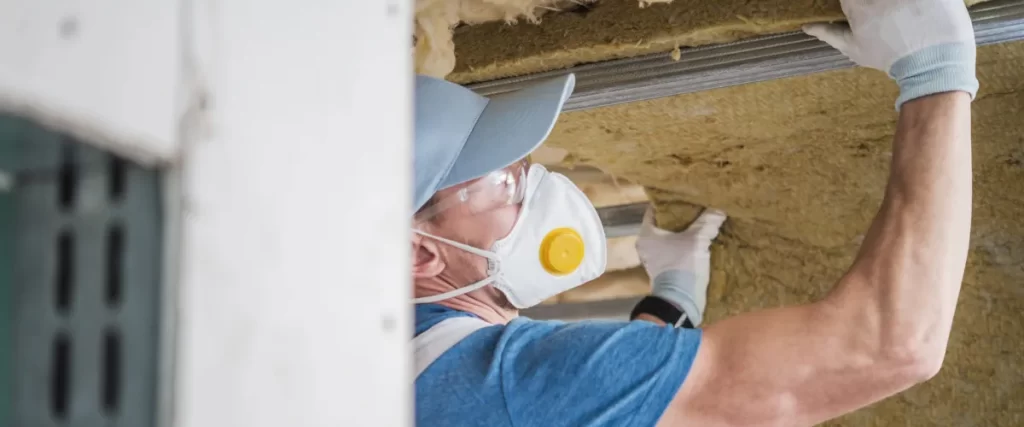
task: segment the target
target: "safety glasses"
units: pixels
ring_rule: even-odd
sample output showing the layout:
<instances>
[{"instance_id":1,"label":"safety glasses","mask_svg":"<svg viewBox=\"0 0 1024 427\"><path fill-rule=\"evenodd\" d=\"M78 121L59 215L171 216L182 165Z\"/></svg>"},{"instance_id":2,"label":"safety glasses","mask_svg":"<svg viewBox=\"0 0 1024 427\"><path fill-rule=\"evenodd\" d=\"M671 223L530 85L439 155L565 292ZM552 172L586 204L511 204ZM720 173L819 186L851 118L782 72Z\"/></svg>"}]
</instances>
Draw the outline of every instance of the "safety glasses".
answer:
<instances>
[{"instance_id":1,"label":"safety glasses","mask_svg":"<svg viewBox=\"0 0 1024 427\"><path fill-rule=\"evenodd\" d=\"M447 192L442 189L443 196L433 198L418 212L414 216L414 222L427 221L443 213L458 213L464 215L475 215L510 205L517 205L522 203L526 190L526 175L529 168L529 162L524 159L498 170L493 171L484 176L460 185L456 186L457 190L453 192Z\"/></svg>"}]
</instances>

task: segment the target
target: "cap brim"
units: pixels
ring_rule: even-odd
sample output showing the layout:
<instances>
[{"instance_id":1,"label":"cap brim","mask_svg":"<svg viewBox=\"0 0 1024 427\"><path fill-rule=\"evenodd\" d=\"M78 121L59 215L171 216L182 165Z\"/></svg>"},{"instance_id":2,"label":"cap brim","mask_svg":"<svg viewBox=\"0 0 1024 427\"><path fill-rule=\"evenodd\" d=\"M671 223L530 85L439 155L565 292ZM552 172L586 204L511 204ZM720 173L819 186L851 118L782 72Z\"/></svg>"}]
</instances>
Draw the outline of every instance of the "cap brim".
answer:
<instances>
[{"instance_id":1,"label":"cap brim","mask_svg":"<svg viewBox=\"0 0 1024 427\"><path fill-rule=\"evenodd\" d=\"M442 189L478 178L490 172L507 166L525 157L541 145L551 132L564 104L574 90L575 80L574 74L567 74L522 90L493 96L478 120L448 175L438 187Z\"/></svg>"}]
</instances>

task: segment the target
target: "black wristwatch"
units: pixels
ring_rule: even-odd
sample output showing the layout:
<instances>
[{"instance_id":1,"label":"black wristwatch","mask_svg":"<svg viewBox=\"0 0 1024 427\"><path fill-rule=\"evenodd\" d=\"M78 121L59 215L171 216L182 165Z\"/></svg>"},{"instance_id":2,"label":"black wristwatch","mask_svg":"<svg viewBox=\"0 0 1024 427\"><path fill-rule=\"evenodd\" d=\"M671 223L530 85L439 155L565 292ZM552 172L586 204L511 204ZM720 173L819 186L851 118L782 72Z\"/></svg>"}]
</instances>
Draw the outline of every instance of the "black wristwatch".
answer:
<instances>
[{"instance_id":1,"label":"black wristwatch","mask_svg":"<svg viewBox=\"0 0 1024 427\"><path fill-rule=\"evenodd\" d=\"M641 314L647 314L658 318L667 324L677 327L690 328L691 330L694 326L685 313L674 305L657 296L647 296L638 303L632 311L629 319L634 320Z\"/></svg>"}]
</instances>

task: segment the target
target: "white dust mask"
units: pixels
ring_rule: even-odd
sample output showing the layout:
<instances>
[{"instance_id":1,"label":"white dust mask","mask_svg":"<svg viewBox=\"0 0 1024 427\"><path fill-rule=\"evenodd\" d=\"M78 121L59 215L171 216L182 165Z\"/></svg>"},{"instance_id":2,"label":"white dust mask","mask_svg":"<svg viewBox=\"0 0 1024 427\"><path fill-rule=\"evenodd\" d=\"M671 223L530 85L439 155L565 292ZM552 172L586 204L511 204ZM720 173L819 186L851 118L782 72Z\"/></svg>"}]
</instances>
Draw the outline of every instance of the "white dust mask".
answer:
<instances>
[{"instance_id":1,"label":"white dust mask","mask_svg":"<svg viewBox=\"0 0 1024 427\"><path fill-rule=\"evenodd\" d=\"M527 186L519 217L511 232L505 237L495 242L490 251L481 249L416 230L419 234L484 257L488 258L488 277L471 285L446 293L414 299L415 303L437 302L473 291L489 284L503 292L511 304L520 309L531 307L553 296L594 279L604 273L607 257L606 240L602 224L597 212L584 193L562 174L548 172L542 165L533 164L527 174Z\"/></svg>"}]
</instances>

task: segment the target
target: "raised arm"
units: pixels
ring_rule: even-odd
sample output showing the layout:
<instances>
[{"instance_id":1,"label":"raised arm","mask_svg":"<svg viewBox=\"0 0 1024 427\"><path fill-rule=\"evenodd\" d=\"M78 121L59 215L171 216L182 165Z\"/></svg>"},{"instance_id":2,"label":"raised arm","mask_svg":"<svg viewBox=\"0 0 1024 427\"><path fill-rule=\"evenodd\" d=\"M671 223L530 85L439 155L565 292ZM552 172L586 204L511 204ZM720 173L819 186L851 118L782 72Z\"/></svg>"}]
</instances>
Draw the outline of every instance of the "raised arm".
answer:
<instances>
[{"instance_id":1,"label":"raised arm","mask_svg":"<svg viewBox=\"0 0 1024 427\"><path fill-rule=\"evenodd\" d=\"M934 376L940 369L948 340L967 255L971 212L971 157L970 102L978 86L974 74L974 43L970 20L961 0L895 0L891 1L845 0L843 6L853 30L830 26L812 27L807 31L837 47L859 64L888 71L901 86L899 123L894 142L891 172L884 201L866 236L856 260L831 293L817 303L742 314L707 326L692 369L662 419L662 425L739 426L810 426L870 404Z\"/></svg>"},{"instance_id":2,"label":"raised arm","mask_svg":"<svg viewBox=\"0 0 1024 427\"><path fill-rule=\"evenodd\" d=\"M933 376L941 367L966 260L971 205L970 96L964 92L937 94L906 103L901 115L888 190L881 209L869 231L854 265L825 299L816 303L738 315L707 327L693 367L663 420L704 426L733 425L811 425L876 402Z\"/></svg>"}]
</instances>

